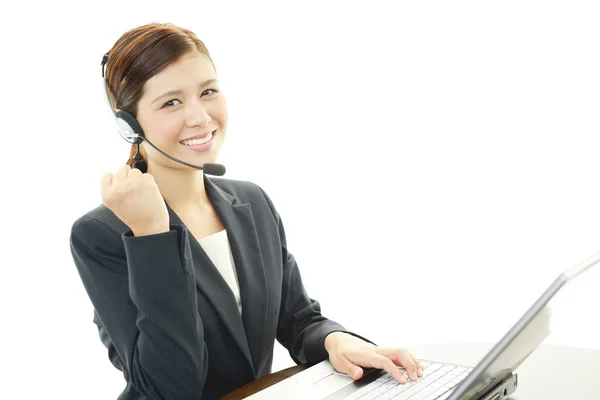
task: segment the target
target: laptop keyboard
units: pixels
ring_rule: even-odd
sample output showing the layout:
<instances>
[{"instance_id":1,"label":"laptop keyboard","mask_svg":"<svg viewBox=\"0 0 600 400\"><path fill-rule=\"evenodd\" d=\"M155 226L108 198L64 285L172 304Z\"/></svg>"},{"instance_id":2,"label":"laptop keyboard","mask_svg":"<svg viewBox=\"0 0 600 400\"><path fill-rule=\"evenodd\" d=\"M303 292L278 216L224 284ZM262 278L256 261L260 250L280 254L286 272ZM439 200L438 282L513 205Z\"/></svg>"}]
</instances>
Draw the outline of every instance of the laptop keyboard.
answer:
<instances>
[{"instance_id":1,"label":"laptop keyboard","mask_svg":"<svg viewBox=\"0 0 600 400\"><path fill-rule=\"evenodd\" d=\"M402 370L407 381L406 385L398 382L388 373L353 393L343 398L343 400L403 400L407 399L414 400L442 400L447 398L451 393L450 389L457 385L470 373L473 368L450 365L431 362L421 361L423 368L423 376L414 382L408 379L406 371Z\"/></svg>"}]
</instances>

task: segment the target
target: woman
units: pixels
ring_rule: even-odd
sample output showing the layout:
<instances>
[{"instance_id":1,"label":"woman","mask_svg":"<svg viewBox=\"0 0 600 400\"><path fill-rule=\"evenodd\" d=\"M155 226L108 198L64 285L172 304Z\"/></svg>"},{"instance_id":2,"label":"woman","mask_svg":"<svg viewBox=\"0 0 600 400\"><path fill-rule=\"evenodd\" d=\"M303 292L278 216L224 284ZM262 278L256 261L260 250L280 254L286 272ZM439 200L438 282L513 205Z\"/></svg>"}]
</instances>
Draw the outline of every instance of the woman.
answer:
<instances>
[{"instance_id":1,"label":"woman","mask_svg":"<svg viewBox=\"0 0 600 400\"><path fill-rule=\"evenodd\" d=\"M139 145L133 144L128 163L113 174L105 173L101 180L102 204L78 219L72 226L71 249L75 264L95 310L94 320L114 366L123 371L127 384L119 399L215 399L253 380L270 373L275 339L286 347L295 362L312 364L329 359L337 370L359 380L363 373L362 367L383 368L404 383L405 379L397 365L406 367L410 380L422 375L420 363L407 351L399 348L380 348L321 315L319 303L308 296L304 289L295 259L288 249L282 221L269 197L259 186L251 182L210 178L200 170L173 161L143 142ZM150 142L172 157L196 165L215 162L227 133L227 109L224 95L220 90L214 65L204 44L189 30L168 24L149 24L127 31L107 54L106 79L112 107L132 114ZM131 168L135 161L146 163L142 168Z\"/></svg>"}]
</instances>

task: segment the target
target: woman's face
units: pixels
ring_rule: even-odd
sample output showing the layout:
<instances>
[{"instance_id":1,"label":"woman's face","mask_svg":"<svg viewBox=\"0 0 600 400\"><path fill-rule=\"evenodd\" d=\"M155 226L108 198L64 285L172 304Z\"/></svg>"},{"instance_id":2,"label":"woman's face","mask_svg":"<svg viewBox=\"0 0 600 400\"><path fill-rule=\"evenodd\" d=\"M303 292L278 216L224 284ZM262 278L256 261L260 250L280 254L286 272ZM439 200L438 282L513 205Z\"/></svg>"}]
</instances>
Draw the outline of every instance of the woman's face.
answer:
<instances>
[{"instance_id":1,"label":"woman's face","mask_svg":"<svg viewBox=\"0 0 600 400\"><path fill-rule=\"evenodd\" d=\"M138 104L137 119L143 129L145 137L162 151L173 157L191 164L201 166L205 163L216 162L226 134L227 122L227 108L225 98L220 90L215 71L209 59L196 51L185 56L147 81L143 88L143 95ZM142 143L143 148L149 167L190 168L166 158L147 143Z\"/></svg>"}]
</instances>

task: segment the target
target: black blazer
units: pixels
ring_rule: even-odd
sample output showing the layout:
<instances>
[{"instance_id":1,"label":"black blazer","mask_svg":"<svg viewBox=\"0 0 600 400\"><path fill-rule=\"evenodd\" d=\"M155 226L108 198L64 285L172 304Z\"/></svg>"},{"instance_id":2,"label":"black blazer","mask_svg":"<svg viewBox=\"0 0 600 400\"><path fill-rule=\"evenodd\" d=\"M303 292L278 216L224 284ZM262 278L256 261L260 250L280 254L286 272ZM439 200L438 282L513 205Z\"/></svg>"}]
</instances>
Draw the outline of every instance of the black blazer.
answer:
<instances>
[{"instance_id":1,"label":"black blazer","mask_svg":"<svg viewBox=\"0 0 600 400\"><path fill-rule=\"evenodd\" d=\"M258 185L250 182L203 176L208 197L227 231L238 276L243 313L241 317L232 291L195 238L169 206L170 232L134 238L131 230L106 207L101 205L77 219L72 226L70 245L74 262L94 308L94 321L113 365L123 372L127 384L119 399L215 399L255 379L271 373L274 340L278 340L287 349L295 362L313 364L329 358L324 346L325 335L334 331L346 331L343 326L324 317L321 313L319 303L309 297L304 288L296 261L288 250L282 221L269 197Z\"/></svg>"}]
</instances>

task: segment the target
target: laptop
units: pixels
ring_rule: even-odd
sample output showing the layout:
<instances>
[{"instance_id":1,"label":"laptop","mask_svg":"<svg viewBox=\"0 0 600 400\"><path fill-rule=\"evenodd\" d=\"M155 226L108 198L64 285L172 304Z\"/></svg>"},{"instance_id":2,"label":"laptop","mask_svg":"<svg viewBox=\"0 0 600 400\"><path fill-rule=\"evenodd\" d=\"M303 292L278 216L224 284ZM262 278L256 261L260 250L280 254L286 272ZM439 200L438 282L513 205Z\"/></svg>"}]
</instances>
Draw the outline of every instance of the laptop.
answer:
<instances>
[{"instance_id":1,"label":"laptop","mask_svg":"<svg viewBox=\"0 0 600 400\"><path fill-rule=\"evenodd\" d=\"M403 372L407 380L407 384L400 384L386 371L378 369L364 369L364 376L356 382L346 374L338 373L330 362L326 360L246 398L250 400L298 399L307 400L450 400L505 400L518 389L518 375L514 372L544 340L550 334L550 321L551 313L548 304L564 285L600 261L600 251L583 262L561 273L538 298L524 314L476 365L463 365L431 360L418 360L424 365L423 376L414 382L409 380L404 369L399 367Z\"/></svg>"}]
</instances>

